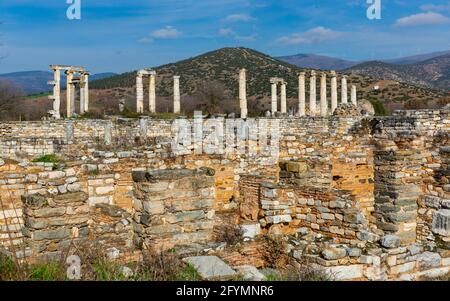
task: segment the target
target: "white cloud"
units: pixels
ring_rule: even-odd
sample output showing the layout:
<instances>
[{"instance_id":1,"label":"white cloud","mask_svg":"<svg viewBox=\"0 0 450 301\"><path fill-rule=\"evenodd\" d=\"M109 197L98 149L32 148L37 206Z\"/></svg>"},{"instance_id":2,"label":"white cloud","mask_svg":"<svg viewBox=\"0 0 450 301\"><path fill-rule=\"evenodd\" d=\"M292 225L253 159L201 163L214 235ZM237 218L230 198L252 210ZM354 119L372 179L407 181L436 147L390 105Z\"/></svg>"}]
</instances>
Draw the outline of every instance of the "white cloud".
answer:
<instances>
[{"instance_id":1,"label":"white cloud","mask_svg":"<svg viewBox=\"0 0 450 301\"><path fill-rule=\"evenodd\" d=\"M251 16L246 14L231 14L233 15L229 15L223 19L223 21L228 22L246 22L253 21L256 19Z\"/></svg>"},{"instance_id":2,"label":"white cloud","mask_svg":"<svg viewBox=\"0 0 450 301\"><path fill-rule=\"evenodd\" d=\"M342 35L342 33L320 26L311 29L305 32L301 32L295 33L289 36L284 36L277 39L277 42L286 45L310 44L317 44L326 41L335 39Z\"/></svg>"},{"instance_id":3,"label":"white cloud","mask_svg":"<svg viewBox=\"0 0 450 301\"><path fill-rule=\"evenodd\" d=\"M244 36L235 35L235 40L245 42L252 42L256 40L257 36L256 34L252 34L254 35Z\"/></svg>"},{"instance_id":4,"label":"white cloud","mask_svg":"<svg viewBox=\"0 0 450 301\"><path fill-rule=\"evenodd\" d=\"M426 25L433 25L446 24L450 23L450 18L447 17L439 13L432 12L429 12L425 13L421 13L405 17L399 19L395 22L394 26L399 27L407 26Z\"/></svg>"},{"instance_id":5,"label":"white cloud","mask_svg":"<svg viewBox=\"0 0 450 301\"><path fill-rule=\"evenodd\" d=\"M222 36L226 37L229 36L233 36L237 34L230 28L221 28L219 31L219 35Z\"/></svg>"},{"instance_id":6,"label":"white cloud","mask_svg":"<svg viewBox=\"0 0 450 301\"><path fill-rule=\"evenodd\" d=\"M144 44L148 43L152 43L153 41L153 39L149 37L144 37L138 40L139 43L144 43Z\"/></svg>"},{"instance_id":7,"label":"white cloud","mask_svg":"<svg viewBox=\"0 0 450 301\"><path fill-rule=\"evenodd\" d=\"M165 26L167 27L157 30L153 31L150 36L154 38L165 39L173 39L178 37L182 35L182 32L171 26Z\"/></svg>"}]
</instances>

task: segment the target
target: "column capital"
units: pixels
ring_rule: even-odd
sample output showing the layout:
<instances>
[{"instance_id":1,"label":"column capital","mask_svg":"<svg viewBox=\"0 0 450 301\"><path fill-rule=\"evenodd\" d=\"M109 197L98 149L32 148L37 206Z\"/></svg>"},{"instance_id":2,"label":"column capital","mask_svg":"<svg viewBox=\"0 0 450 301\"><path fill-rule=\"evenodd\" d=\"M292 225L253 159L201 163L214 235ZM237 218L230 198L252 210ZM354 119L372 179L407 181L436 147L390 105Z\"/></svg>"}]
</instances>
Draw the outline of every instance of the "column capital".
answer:
<instances>
[{"instance_id":1,"label":"column capital","mask_svg":"<svg viewBox=\"0 0 450 301\"><path fill-rule=\"evenodd\" d=\"M174 79L180 79L180 76L173 76Z\"/></svg>"},{"instance_id":2,"label":"column capital","mask_svg":"<svg viewBox=\"0 0 450 301\"><path fill-rule=\"evenodd\" d=\"M337 77L337 75L336 71L333 70L330 72L332 77Z\"/></svg>"},{"instance_id":3,"label":"column capital","mask_svg":"<svg viewBox=\"0 0 450 301\"><path fill-rule=\"evenodd\" d=\"M316 71L312 70L311 72L311 76L316 76Z\"/></svg>"}]
</instances>

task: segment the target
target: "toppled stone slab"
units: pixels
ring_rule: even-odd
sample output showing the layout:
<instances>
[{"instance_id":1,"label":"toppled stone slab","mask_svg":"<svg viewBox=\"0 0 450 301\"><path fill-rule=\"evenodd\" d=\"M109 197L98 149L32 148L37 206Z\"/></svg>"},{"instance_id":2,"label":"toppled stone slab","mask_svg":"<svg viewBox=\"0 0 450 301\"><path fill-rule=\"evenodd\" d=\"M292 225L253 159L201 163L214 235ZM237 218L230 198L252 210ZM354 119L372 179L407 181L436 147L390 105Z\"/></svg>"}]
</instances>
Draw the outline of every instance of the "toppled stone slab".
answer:
<instances>
[{"instance_id":1,"label":"toppled stone slab","mask_svg":"<svg viewBox=\"0 0 450 301\"><path fill-rule=\"evenodd\" d=\"M259 271L256 267L249 265L242 265L244 266L239 266L235 267L236 271L243 277L243 280L248 281L262 281L266 280L266 276Z\"/></svg>"},{"instance_id":2,"label":"toppled stone slab","mask_svg":"<svg viewBox=\"0 0 450 301\"><path fill-rule=\"evenodd\" d=\"M197 271L202 279L207 280L229 280L236 276L237 274L232 268L219 258L216 256L197 256L193 257L189 257L182 259L187 263L194 267Z\"/></svg>"}]
</instances>

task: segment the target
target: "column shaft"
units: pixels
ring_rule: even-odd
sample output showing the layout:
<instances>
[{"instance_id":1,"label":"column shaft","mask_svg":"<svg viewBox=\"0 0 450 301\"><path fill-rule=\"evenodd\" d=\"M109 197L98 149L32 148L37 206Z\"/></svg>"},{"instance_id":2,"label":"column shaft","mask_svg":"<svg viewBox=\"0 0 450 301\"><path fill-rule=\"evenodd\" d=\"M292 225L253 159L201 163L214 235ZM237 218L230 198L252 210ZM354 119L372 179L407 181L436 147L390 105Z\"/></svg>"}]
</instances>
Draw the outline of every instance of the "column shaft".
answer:
<instances>
[{"instance_id":1,"label":"column shaft","mask_svg":"<svg viewBox=\"0 0 450 301\"><path fill-rule=\"evenodd\" d=\"M180 114L181 110L181 105L180 86L180 76L175 76L173 77L174 83L174 113L176 114Z\"/></svg>"},{"instance_id":2,"label":"column shaft","mask_svg":"<svg viewBox=\"0 0 450 301\"><path fill-rule=\"evenodd\" d=\"M143 79L142 75L139 74L136 78L136 95L137 99L136 108L137 113L142 113L144 112L143 97L144 99L143 83Z\"/></svg>"},{"instance_id":3,"label":"column shaft","mask_svg":"<svg viewBox=\"0 0 450 301\"><path fill-rule=\"evenodd\" d=\"M316 75L315 71L313 71L311 72L310 85L310 108L310 116L315 116L317 111L316 104Z\"/></svg>"},{"instance_id":4,"label":"column shaft","mask_svg":"<svg viewBox=\"0 0 450 301\"><path fill-rule=\"evenodd\" d=\"M239 75L239 97L241 113L241 118L247 118L248 112L247 102L246 87L246 71L245 69L241 69Z\"/></svg>"},{"instance_id":5,"label":"column shaft","mask_svg":"<svg viewBox=\"0 0 450 301\"><path fill-rule=\"evenodd\" d=\"M342 78L341 89L341 103L347 104L348 103L348 99L347 82L347 76L344 75Z\"/></svg>"},{"instance_id":6,"label":"column shaft","mask_svg":"<svg viewBox=\"0 0 450 301\"><path fill-rule=\"evenodd\" d=\"M281 84L281 113L286 114L287 112L287 98L286 87L286 83L283 81Z\"/></svg>"},{"instance_id":7,"label":"column shaft","mask_svg":"<svg viewBox=\"0 0 450 301\"><path fill-rule=\"evenodd\" d=\"M320 103L320 108L321 116L327 116L328 111L327 96L327 86L326 75L324 72L321 77Z\"/></svg>"},{"instance_id":8,"label":"column shaft","mask_svg":"<svg viewBox=\"0 0 450 301\"><path fill-rule=\"evenodd\" d=\"M337 82L337 76L335 71L332 71L331 88L331 114L333 114L338 105L338 101Z\"/></svg>"},{"instance_id":9,"label":"column shaft","mask_svg":"<svg viewBox=\"0 0 450 301\"><path fill-rule=\"evenodd\" d=\"M155 74L151 74L149 78L149 111L152 113L156 113L156 76Z\"/></svg>"},{"instance_id":10,"label":"column shaft","mask_svg":"<svg viewBox=\"0 0 450 301\"><path fill-rule=\"evenodd\" d=\"M272 95L271 100L271 110L273 116L277 111L277 105L278 101L277 92L277 83L272 83L271 90L272 91L271 94Z\"/></svg>"},{"instance_id":11,"label":"column shaft","mask_svg":"<svg viewBox=\"0 0 450 301\"><path fill-rule=\"evenodd\" d=\"M301 116L301 117L306 115L306 100L305 81L305 74L303 71L299 76L299 102L298 115Z\"/></svg>"},{"instance_id":12,"label":"column shaft","mask_svg":"<svg viewBox=\"0 0 450 301\"><path fill-rule=\"evenodd\" d=\"M72 84L73 79L73 75L74 76L72 72L67 72L66 83L66 110L67 116L68 118L72 117L74 108L73 109L73 105L75 94L75 92L73 88L73 82Z\"/></svg>"}]
</instances>

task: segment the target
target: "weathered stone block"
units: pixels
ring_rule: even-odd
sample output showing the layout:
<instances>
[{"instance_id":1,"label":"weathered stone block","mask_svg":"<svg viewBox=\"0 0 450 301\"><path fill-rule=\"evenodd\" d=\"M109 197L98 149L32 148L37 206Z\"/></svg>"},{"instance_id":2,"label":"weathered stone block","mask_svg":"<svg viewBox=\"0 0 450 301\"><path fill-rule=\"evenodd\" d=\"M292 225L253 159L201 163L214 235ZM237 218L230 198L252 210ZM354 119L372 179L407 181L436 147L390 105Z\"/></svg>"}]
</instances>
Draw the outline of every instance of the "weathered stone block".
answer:
<instances>
[{"instance_id":1,"label":"weathered stone block","mask_svg":"<svg viewBox=\"0 0 450 301\"><path fill-rule=\"evenodd\" d=\"M195 257L188 257L183 260L194 267L197 271L202 279L207 280L230 280L238 274L219 258L215 256L197 256Z\"/></svg>"},{"instance_id":2,"label":"weathered stone block","mask_svg":"<svg viewBox=\"0 0 450 301\"><path fill-rule=\"evenodd\" d=\"M442 209L438 211L433 215L432 229L433 233L448 237L449 235L450 237L450 209Z\"/></svg>"},{"instance_id":3,"label":"weathered stone block","mask_svg":"<svg viewBox=\"0 0 450 301\"><path fill-rule=\"evenodd\" d=\"M391 249L396 248L398 248L400 245L401 241L399 237L394 235L387 235L383 237L382 237L380 242L383 247Z\"/></svg>"}]
</instances>

